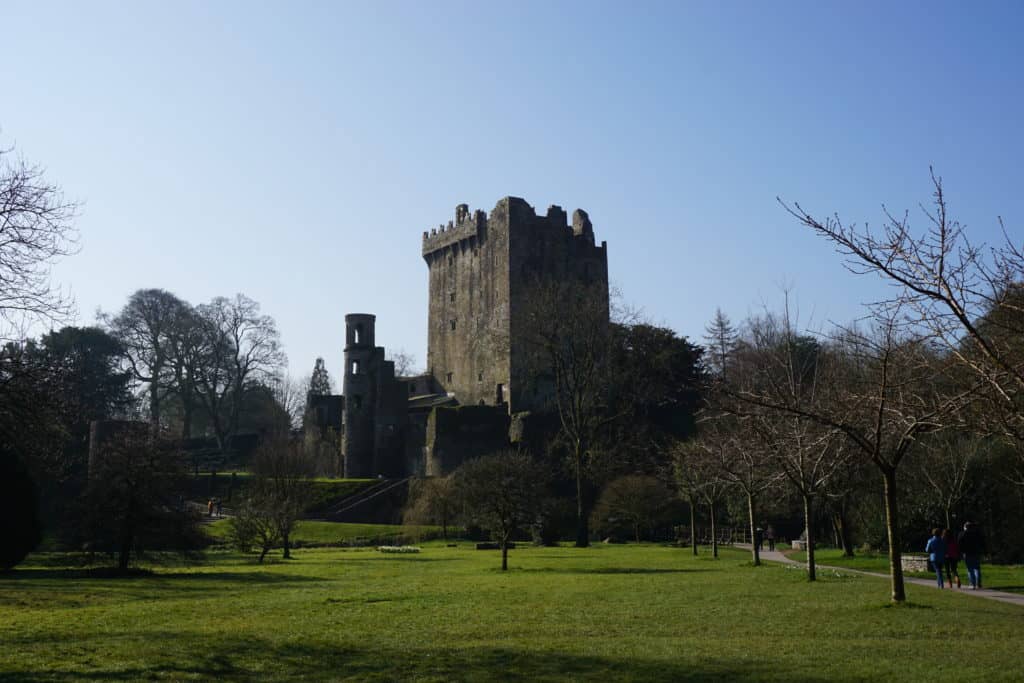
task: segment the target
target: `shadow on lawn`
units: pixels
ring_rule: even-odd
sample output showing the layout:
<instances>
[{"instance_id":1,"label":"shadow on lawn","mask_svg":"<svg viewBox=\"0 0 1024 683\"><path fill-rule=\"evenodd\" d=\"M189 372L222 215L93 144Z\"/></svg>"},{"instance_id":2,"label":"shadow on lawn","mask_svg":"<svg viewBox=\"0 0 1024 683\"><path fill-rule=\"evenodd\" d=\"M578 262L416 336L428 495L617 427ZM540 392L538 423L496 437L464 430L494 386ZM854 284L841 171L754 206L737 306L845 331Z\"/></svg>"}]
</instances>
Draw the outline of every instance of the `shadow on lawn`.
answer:
<instances>
[{"instance_id":1,"label":"shadow on lawn","mask_svg":"<svg viewBox=\"0 0 1024 683\"><path fill-rule=\"evenodd\" d=\"M530 568L516 569L516 571L526 573L555 573L578 574L619 575L685 574L712 571L708 568L648 568L626 567L600 567L596 568L562 567L543 567L539 568Z\"/></svg>"},{"instance_id":2,"label":"shadow on lawn","mask_svg":"<svg viewBox=\"0 0 1024 683\"><path fill-rule=\"evenodd\" d=\"M723 660L717 661L670 662L646 659L589 656L531 650L492 648L471 648L448 650L388 651L334 647L306 643L282 645L252 638L220 639L194 648L194 662L128 663L122 668L65 668L46 671L11 671L0 674L0 681L131 680L159 678L189 678L227 680L406 680L415 678L429 680L498 680L515 682L581 680L706 681L710 680L751 681L767 680L805 682L822 680L809 661L807 669L793 669L780 662L760 663Z\"/></svg>"},{"instance_id":3,"label":"shadow on lawn","mask_svg":"<svg viewBox=\"0 0 1024 683\"><path fill-rule=\"evenodd\" d=\"M0 585L39 581L77 579L136 580L144 582L199 582L220 581L247 584L278 584L306 582L328 581L333 579L321 577L274 573L261 571L247 572L216 571L204 572L181 571L159 572L140 570L123 573L108 567L94 568L35 568L17 569L0 575Z\"/></svg>"}]
</instances>

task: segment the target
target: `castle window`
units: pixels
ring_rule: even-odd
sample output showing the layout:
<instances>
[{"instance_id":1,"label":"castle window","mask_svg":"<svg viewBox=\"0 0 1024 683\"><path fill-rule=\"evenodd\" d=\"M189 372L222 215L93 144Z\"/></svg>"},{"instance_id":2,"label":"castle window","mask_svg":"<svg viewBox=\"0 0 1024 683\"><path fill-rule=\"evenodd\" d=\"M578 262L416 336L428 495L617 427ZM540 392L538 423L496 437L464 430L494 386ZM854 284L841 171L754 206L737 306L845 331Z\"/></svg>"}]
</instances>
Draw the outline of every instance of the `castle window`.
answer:
<instances>
[{"instance_id":1,"label":"castle window","mask_svg":"<svg viewBox=\"0 0 1024 683\"><path fill-rule=\"evenodd\" d=\"M362 337L362 330L363 332L362 324L357 324L354 329L353 342L355 344L360 344Z\"/></svg>"},{"instance_id":2,"label":"castle window","mask_svg":"<svg viewBox=\"0 0 1024 683\"><path fill-rule=\"evenodd\" d=\"M351 374L354 375L358 375L359 373L359 361L352 361L351 366Z\"/></svg>"},{"instance_id":3,"label":"castle window","mask_svg":"<svg viewBox=\"0 0 1024 683\"><path fill-rule=\"evenodd\" d=\"M483 381L483 373L481 372L479 373L478 374L478 381Z\"/></svg>"},{"instance_id":4,"label":"castle window","mask_svg":"<svg viewBox=\"0 0 1024 683\"><path fill-rule=\"evenodd\" d=\"M452 303L454 303L456 298L456 296L455 292L451 292L449 296L451 304Z\"/></svg>"},{"instance_id":5,"label":"castle window","mask_svg":"<svg viewBox=\"0 0 1024 683\"><path fill-rule=\"evenodd\" d=\"M453 381L453 373L449 371L446 375L446 380L449 384Z\"/></svg>"},{"instance_id":6,"label":"castle window","mask_svg":"<svg viewBox=\"0 0 1024 683\"><path fill-rule=\"evenodd\" d=\"M456 328L456 321L457 320L454 319L450 320L450 328L451 330L455 330Z\"/></svg>"}]
</instances>

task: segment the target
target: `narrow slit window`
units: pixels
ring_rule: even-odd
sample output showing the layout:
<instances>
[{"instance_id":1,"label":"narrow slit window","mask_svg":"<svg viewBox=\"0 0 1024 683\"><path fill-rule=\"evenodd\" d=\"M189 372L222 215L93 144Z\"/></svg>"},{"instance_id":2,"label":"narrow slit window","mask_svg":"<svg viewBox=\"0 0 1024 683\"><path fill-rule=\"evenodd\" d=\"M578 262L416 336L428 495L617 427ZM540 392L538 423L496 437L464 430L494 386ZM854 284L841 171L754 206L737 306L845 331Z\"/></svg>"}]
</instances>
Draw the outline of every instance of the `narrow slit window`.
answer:
<instances>
[{"instance_id":1,"label":"narrow slit window","mask_svg":"<svg viewBox=\"0 0 1024 683\"><path fill-rule=\"evenodd\" d=\"M449 384L453 381L453 373L449 371L446 375L446 380Z\"/></svg>"},{"instance_id":2,"label":"narrow slit window","mask_svg":"<svg viewBox=\"0 0 1024 683\"><path fill-rule=\"evenodd\" d=\"M456 321L455 319L451 319L450 322L450 328L451 330L455 330L456 328Z\"/></svg>"},{"instance_id":3,"label":"narrow slit window","mask_svg":"<svg viewBox=\"0 0 1024 683\"><path fill-rule=\"evenodd\" d=\"M353 360L351 364L351 374L354 375L358 375L359 373L359 361L358 361Z\"/></svg>"}]
</instances>

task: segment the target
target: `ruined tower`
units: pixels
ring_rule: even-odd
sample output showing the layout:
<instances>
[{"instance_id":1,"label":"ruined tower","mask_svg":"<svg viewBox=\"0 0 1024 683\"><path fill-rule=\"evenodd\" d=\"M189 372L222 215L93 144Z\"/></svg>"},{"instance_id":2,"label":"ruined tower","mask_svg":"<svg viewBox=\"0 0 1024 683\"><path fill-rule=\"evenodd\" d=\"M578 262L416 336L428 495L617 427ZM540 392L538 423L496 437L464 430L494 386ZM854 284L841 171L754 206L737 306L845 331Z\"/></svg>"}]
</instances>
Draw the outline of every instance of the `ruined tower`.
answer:
<instances>
[{"instance_id":1,"label":"ruined tower","mask_svg":"<svg viewBox=\"0 0 1024 683\"><path fill-rule=\"evenodd\" d=\"M608 302L607 243L595 244L593 228L585 211L575 210L571 226L562 207L552 206L540 217L525 200L508 196L500 200L488 217L483 211L470 212L465 203L456 207L454 221L423 235L422 254L429 268L428 369L440 386L463 404L504 405L509 413L548 408L548 398L533 391L525 362L521 324L524 312L531 304L529 292L540 283L580 283Z\"/></svg>"},{"instance_id":2,"label":"ruined tower","mask_svg":"<svg viewBox=\"0 0 1024 683\"><path fill-rule=\"evenodd\" d=\"M345 476L351 478L400 476L406 467L403 458L403 430L407 421L407 392L405 385L395 380L394 363L386 360L384 347L375 346L375 316L371 314L350 314L345 316L346 332L343 386L344 400L342 442Z\"/></svg>"}]
</instances>

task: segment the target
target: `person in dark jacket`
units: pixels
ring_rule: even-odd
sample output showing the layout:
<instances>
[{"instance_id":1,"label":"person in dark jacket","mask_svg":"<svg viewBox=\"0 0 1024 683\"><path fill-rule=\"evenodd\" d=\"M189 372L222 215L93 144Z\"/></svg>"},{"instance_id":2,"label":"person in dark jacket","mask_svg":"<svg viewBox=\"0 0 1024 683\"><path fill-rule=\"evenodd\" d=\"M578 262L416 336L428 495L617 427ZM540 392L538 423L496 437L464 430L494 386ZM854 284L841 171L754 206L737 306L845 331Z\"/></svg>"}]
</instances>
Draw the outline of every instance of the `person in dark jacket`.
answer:
<instances>
[{"instance_id":1,"label":"person in dark jacket","mask_svg":"<svg viewBox=\"0 0 1024 683\"><path fill-rule=\"evenodd\" d=\"M929 560L936 574L938 589L944 588L943 571L945 562L946 550L946 545L941 535L941 529L937 528L932 530L932 537L928 540L925 551L929 556Z\"/></svg>"},{"instance_id":2,"label":"person in dark jacket","mask_svg":"<svg viewBox=\"0 0 1024 683\"><path fill-rule=\"evenodd\" d=\"M986 553L986 545L984 536L979 528L972 521L964 524L964 530L959 534L958 541L960 554L966 567L971 588L976 590L982 588L982 583L980 563L982 554Z\"/></svg>"},{"instance_id":3,"label":"person in dark jacket","mask_svg":"<svg viewBox=\"0 0 1024 683\"><path fill-rule=\"evenodd\" d=\"M954 534L949 528L943 530L942 537L946 544L946 554L945 563L946 578L951 590L954 585L954 580L957 588L961 588L961 581L958 573L959 547Z\"/></svg>"}]
</instances>

